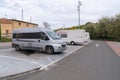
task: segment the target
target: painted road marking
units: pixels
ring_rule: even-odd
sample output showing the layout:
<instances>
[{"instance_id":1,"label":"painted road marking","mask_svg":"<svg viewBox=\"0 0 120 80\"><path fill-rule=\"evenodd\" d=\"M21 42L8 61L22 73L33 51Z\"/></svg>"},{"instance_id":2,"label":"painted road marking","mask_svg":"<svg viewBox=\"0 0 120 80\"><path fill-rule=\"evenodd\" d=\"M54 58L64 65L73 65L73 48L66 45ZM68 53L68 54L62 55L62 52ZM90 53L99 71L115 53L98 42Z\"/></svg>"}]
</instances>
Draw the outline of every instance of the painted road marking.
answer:
<instances>
[{"instance_id":1,"label":"painted road marking","mask_svg":"<svg viewBox=\"0 0 120 80\"><path fill-rule=\"evenodd\" d=\"M40 68L40 70L48 70L48 67L53 65L57 62L63 59L69 55L73 53L83 47L79 47L77 48L71 52L70 52L64 56L56 60L45 66Z\"/></svg>"},{"instance_id":2,"label":"painted road marking","mask_svg":"<svg viewBox=\"0 0 120 80\"><path fill-rule=\"evenodd\" d=\"M37 60L36 61L31 61L31 62L28 60L27 59L16 58L16 57L2 56L2 57L8 57L8 58L17 59L18 60L19 59L20 60L28 61L30 63L36 64L41 67L39 70L49 70L50 68L49 66L56 66L56 64L55 63L63 59L63 58L67 57L68 55L72 54L81 48L85 46L80 46L76 48L73 50L71 52L69 51L69 52L67 52L67 54L64 55L65 56L59 57L58 59L54 60L53 62L52 59L50 59L50 57L47 57L49 61L51 62L48 64L47 65L44 65L38 62L37 62ZM6 50L13 50L13 48L10 49L6 49L1 51L6 51ZM75 53L76 54L76 53ZM52 62L51 61L52 61Z\"/></svg>"},{"instance_id":3,"label":"painted road marking","mask_svg":"<svg viewBox=\"0 0 120 80\"><path fill-rule=\"evenodd\" d=\"M19 60L30 63L37 65L39 67L44 67L44 65L40 64L38 64L38 63L34 61L35 62L32 62L28 60L19 58L7 56L0 56L0 57L5 58L17 60Z\"/></svg>"},{"instance_id":4,"label":"painted road marking","mask_svg":"<svg viewBox=\"0 0 120 80\"><path fill-rule=\"evenodd\" d=\"M6 56L0 55L0 57L12 59L17 60L27 61L30 62L30 61L23 59L14 57L8 56Z\"/></svg>"},{"instance_id":5,"label":"painted road marking","mask_svg":"<svg viewBox=\"0 0 120 80\"><path fill-rule=\"evenodd\" d=\"M99 47L99 44L96 44L96 47Z\"/></svg>"},{"instance_id":6,"label":"painted road marking","mask_svg":"<svg viewBox=\"0 0 120 80\"><path fill-rule=\"evenodd\" d=\"M30 62L32 63L40 66L40 67L44 67L44 65L39 63L35 61L34 62Z\"/></svg>"},{"instance_id":7,"label":"painted road marking","mask_svg":"<svg viewBox=\"0 0 120 80\"><path fill-rule=\"evenodd\" d=\"M47 58L49 62L53 62L52 61L49 56Z\"/></svg>"},{"instance_id":8,"label":"painted road marking","mask_svg":"<svg viewBox=\"0 0 120 80\"><path fill-rule=\"evenodd\" d=\"M0 52L12 50L14 50L14 48L10 48L8 49L4 49L0 50Z\"/></svg>"}]
</instances>

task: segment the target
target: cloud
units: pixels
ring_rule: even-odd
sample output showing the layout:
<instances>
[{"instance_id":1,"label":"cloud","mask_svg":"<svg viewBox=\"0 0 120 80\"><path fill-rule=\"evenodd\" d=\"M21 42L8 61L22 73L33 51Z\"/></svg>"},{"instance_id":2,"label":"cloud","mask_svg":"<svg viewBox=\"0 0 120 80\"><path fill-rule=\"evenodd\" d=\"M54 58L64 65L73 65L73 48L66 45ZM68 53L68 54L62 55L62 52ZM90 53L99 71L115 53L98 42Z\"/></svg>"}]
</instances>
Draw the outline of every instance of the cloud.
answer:
<instances>
[{"instance_id":1,"label":"cloud","mask_svg":"<svg viewBox=\"0 0 120 80\"><path fill-rule=\"evenodd\" d=\"M8 16L8 18L12 18L21 19L21 11L23 8L24 14L24 19L25 21L29 21L30 16L32 16L32 21L41 25L42 25L43 22L46 21L52 26L52 29L54 29L62 27L64 23L65 25L65 27L70 27L76 25L78 25L78 20L77 5L78 0L1 0L0 7L1 12L0 17L5 17L5 14L9 15ZM116 14L120 13L119 10L120 4L119 6L120 1L116 0L81 0L82 4L81 9L81 24L84 24L89 21L95 22L102 17L107 16L114 16Z\"/></svg>"}]
</instances>

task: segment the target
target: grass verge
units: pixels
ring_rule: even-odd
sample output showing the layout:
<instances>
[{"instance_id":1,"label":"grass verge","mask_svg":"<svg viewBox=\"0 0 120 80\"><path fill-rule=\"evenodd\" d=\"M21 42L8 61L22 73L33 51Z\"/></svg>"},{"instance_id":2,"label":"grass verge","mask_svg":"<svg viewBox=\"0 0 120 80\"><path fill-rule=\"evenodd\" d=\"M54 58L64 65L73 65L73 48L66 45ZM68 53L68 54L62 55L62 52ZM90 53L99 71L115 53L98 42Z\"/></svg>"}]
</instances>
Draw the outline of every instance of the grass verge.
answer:
<instances>
[{"instance_id":1,"label":"grass verge","mask_svg":"<svg viewBox=\"0 0 120 80\"><path fill-rule=\"evenodd\" d=\"M13 40L11 38L1 37L0 42L11 42Z\"/></svg>"}]
</instances>

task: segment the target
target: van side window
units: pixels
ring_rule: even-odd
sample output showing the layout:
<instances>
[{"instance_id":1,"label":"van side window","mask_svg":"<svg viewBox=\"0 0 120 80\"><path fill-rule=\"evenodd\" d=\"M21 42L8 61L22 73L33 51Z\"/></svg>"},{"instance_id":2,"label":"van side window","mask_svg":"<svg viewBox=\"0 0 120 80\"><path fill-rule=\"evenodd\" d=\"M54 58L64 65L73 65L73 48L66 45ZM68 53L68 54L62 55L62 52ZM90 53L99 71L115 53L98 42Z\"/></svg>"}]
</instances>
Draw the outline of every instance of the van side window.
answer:
<instances>
[{"instance_id":1,"label":"van side window","mask_svg":"<svg viewBox=\"0 0 120 80\"><path fill-rule=\"evenodd\" d=\"M15 33L13 34L13 38L26 39L39 39L46 40L46 38L49 39L45 33L43 32L35 32L33 33Z\"/></svg>"},{"instance_id":2,"label":"van side window","mask_svg":"<svg viewBox=\"0 0 120 80\"><path fill-rule=\"evenodd\" d=\"M40 34L40 39L45 40L47 37L49 39L47 35L43 32L38 33Z\"/></svg>"},{"instance_id":3,"label":"van side window","mask_svg":"<svg viewBox=\"0 0 120 80\"><path fill-rule=\"evenodd\" d=\"M22 33L14 33L13 36L13 38L22 38Z\"/></svg>"},{"instance_id":4,"label":"van side window","mask_svg":"<svg viewBox=\"0 0 120 80\"><path fill-rule=\"evenodd\" d=\"M67 36L67 34L60 34L61 36L61 38L66 38Z\"/></svg>"}]
</instances>

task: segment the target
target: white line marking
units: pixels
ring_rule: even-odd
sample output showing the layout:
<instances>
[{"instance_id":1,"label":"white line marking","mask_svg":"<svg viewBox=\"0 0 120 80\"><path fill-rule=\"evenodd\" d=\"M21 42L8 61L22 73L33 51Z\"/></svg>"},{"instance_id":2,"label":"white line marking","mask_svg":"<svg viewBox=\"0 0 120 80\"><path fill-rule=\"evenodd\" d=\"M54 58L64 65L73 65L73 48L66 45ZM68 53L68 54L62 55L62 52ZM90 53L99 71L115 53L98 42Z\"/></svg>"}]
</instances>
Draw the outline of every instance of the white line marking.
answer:
<instances>
[{"instance_id":1,"label":"white line marking","mask_svg":"<svg viewBox=\"0 0 120 80\"><path fill-rule=\"evenodd\" d=\"M52 61L49 56L47 58L49 62L53 62Z\"/></svg>"},{"instance_id":2,"label":"white line marking","mask_svg":"<svg viewBox=\"0 0 120 80\"><path fill-rule=\"evenodd\" d=\"M8 49L4 49L0 50L1 53L3 51L14 50L14 48L10 48Z\"/></svg>"},{"instance_id":3,"label":"white line marking","mask_svg":"<svg viewBox=\"0 0 120 80\"><path fill-rule=\"evenodd\" d=\"M18 60L22 60L26 61L28 60L23 59L10 56L5 56L1 55L3 56L0 55L0 57L12 59Z\"/></svg>"},{"instance_id":4,"label":"white line marking","mask_svg":"<svg viewBox=\"0 0 120 80\"><path fill-rule=\"evenodd\" d=\"M80 47L76 49L71 52L70 52L64 56L56 60L45 66L40 68L40 70L43 70L47 68L57 62L61 60L74 52L80 49L81 48L83 47Z\"/></svg>"},{"instance_id":5,"label":"white line marking","mask_svg":"<svg viewBox=\"0 0 120 80\"><path fill-rule=\"evenodd\" d=\"M71 54L76 51L85 46L83 46L76 48L76 49L71 52L70 52L64 56L56 60L45 66L40 68L40 70L45 70L43 69L47 70L46 69L48 70L48 67L51 66L57 62L63 59ZM88 44L92 42L91 40L89 43L88 41ZM87 44L86 43L86 45L87 45Z\"/></svg>"},{"instance_id":6,"label":"white line marking","mask_svg":"<svg viewBox=\"0 0 120 80\"><path fill-rule=\"evenodd\" d=\"M99 44L96 44L96 47L99 47Z\"/></svg>"},{"instance_id":7,"label":"white line marking","mask_svg":"<svg viewBox=\"0 0 120 80\"><path fill-rule=\"evenodd\" d=\"M31 62L31 63L41 66L39 67L44 67L44 65L34 61L35 62Z\"/></svg>"},{"instance_id":8,"label":"white line marking","mask_svg":"<svg viewBox=\"0 0 120 80\"><path fill-rule=\"evenodd\" d=\"M40 67L44 65L40 64L38 65L38 63L29 61L28 60L19 58L7 56L0 56L1 57L10 59L19 60L30 63L35 64L39 66L40 66Z\"/></svg>"}]
</instances>

